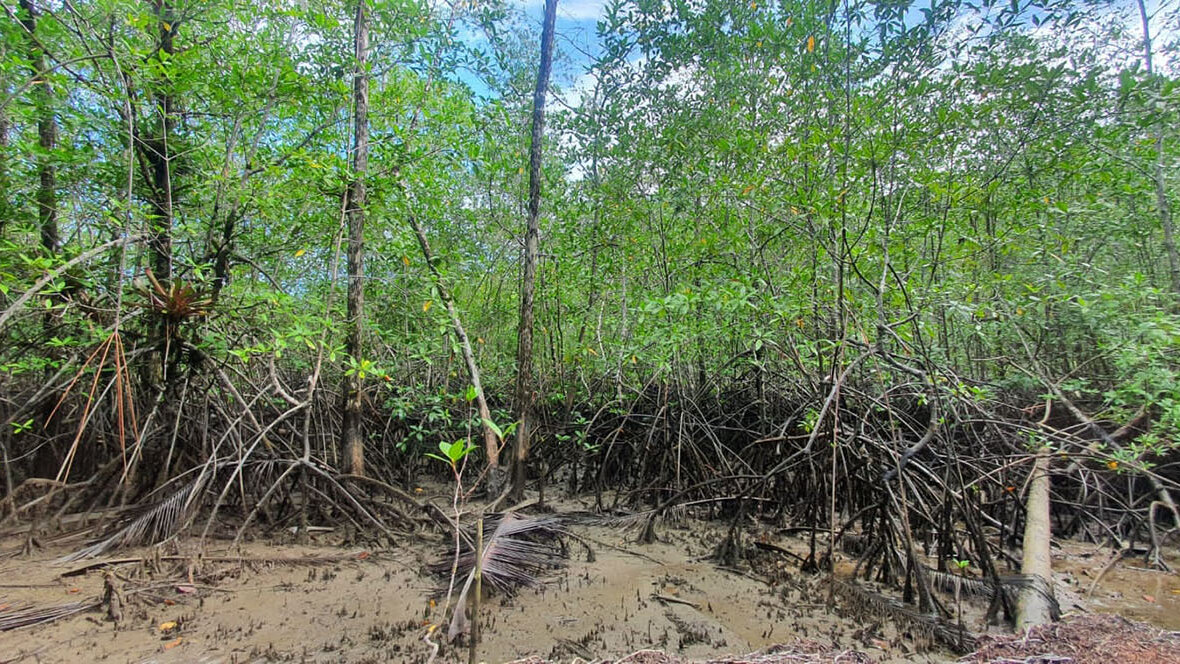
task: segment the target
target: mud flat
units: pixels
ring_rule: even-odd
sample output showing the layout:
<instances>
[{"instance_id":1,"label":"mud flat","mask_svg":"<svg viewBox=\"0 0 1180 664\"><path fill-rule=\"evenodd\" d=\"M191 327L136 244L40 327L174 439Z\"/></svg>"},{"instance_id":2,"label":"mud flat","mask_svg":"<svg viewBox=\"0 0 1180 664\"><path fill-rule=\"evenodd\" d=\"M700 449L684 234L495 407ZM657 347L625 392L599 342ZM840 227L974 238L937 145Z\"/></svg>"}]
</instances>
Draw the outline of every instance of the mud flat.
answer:
<instances>
[{"instance_id":1,"label":"mud flat","mask_svg":"<svg viewBox=\"0 0 1180 664\"><path fill-rule=\"evenodd\" d=\"M191 541L154 550L121 551L110 565L56 562L69 548L56 545L17 556L15 539L4 542L5 557L0 559L0 625L72 606L77 610L54 621L0 632L0 662L310 662L425 662L439 642L438 662L467 661L467 647L443 644L443 599L437 594L441 582L423 571L447 552L450 541L438 536L405 541L392 550L349 549L328 533L310 545L257 541L236 552L210 542L199 556ZM727 661L834 661L954 661L958 656L936 647L920 654L914 640L883 616L840 614L827 609L827 594L815 575L802 574L788 557L752 553L745 569L723 569L705 559L719 535L714 525L694 522L663 530L663 541L640 547L614 528L586 527L575 530L595 550L592 562L581 545L571 544L569 564L548 577L544 585L508 596L493 593L483 605L480 662L621 659L647 649L664 652L626 661L691 661L763 651L762 658L772 657L774 644L798 644L793 654L814 659L732 659ZM1157 623L1160 652L1165 652L1180 615L1177 575L1136 569L1130 558L1107 574L1089 599L1083 593L1105 563L1107 554L1078 547L1059 552L1064 611L1075 616L1097 611L1116 611ZM981 610L974 608L962 618L967 630L980 631ZM802 548L802 540L778 539L782 549Z\"/></svg>"}]
</instances>

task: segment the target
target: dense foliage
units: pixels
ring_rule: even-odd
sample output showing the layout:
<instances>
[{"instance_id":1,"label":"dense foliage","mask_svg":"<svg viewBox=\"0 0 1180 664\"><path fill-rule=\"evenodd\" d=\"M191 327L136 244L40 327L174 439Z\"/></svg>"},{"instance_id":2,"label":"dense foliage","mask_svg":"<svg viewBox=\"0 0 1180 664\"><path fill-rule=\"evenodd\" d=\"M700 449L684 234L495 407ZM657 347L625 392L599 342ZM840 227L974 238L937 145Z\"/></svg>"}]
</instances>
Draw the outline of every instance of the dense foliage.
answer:
<instances>
[{"instance_id":1,"label":"dense foliage","mask_svg":"<svg viewBox=\"0 0 1180 664\"><path fill-rule=\"evenodd\" d=\"M886 468L931 454L993 457L987 489L1003 492L1009 459L1047 440L1111 486L1156 468L1167 485L1180 424L1180 267L1172 225L1180 147L1175 52L1180 18L1173 4L1044 0L983 1L611 0L602 8L594 53L561 52L546 137L534 366L539 427L534 476L568 473L575 488L629 486L663 497L717 475L774 477L819 437ZM519 8L481 1L368 0L369 61L357 68L353 1L20 0L0 23L0 389L6 508L29 477L79 483L113 503L133 501L211 459L311 458L340 469L341 386L349 376L361 387L368 472L395 485L435 470L423 454L480 428L455 319L465 326L496 423L512 422L530 113L539 28ZM354 180L354 79L369 80L361 354L347 353L348 193ZM1119 493L1129 529L1146 524L1146 504ZM813 463L799 490L837 491L819 481L829 462ZM864 466L848 461L848 473L875 482Z\"/></svg>"}]
</instances>

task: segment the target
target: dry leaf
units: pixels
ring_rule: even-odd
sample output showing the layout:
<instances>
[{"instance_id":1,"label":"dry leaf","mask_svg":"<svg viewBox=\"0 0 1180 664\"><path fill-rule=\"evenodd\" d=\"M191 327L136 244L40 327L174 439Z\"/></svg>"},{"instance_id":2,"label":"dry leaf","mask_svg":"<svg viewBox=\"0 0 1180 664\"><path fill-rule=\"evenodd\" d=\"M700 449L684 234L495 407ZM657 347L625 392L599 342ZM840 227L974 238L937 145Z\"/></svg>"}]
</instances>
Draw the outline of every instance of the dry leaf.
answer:
<instances>
[{"instance_id":1,"label":"dry leaf","mask_svg":"<svg viewBox=\"0 0 1180 664\"><path fill-rule=\"evenodd\" d=\"M178 638L164 645L164 650L168 650L176 647L180 645L182 641L182 637L178 637Z\"/></svg>"},{"instance_id":2,"label":"dry leaf","mask_svg":"<svg viewBox=\"0 0 1180 664\"><path fill-rule=\"evenodd\" d=\"M808 53L814 52L815 46L815 40L814 36L809 36L807 42L807 49Z\"/></svg>"},{"instance_id":3,"label":"dry leaf","mask_svg":"<svg viewBox=\"0 0 1180 664\"><path fill-rule=\"evenodd\" d=\"M167 632L173 630L177 627L177 621L168 621L160 624L158 629L162 632Z\"/></svg>"}]
</instances>

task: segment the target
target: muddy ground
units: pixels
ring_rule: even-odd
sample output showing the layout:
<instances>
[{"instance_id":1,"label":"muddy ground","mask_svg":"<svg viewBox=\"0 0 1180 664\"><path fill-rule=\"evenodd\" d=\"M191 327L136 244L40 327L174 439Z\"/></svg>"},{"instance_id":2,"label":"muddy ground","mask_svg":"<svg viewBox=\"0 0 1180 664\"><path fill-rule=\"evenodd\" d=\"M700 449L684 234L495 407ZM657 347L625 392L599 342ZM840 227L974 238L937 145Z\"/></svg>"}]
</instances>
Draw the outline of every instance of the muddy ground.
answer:
<instances>
[{"instance_id":1,"label":"muddy ground","mask_svg":"<svg viewBox=\"0 0 1180 664\"><path fill-rule=\"evenodd\" d=\"M201 557L193 540L156 549L123 551L107 558L121 563L68 576L95 561L55 562L78 543L61 541L21 556L22 537L0 541L0 619L27 608L55 608L74 601L95 607L47 624L0 632L0 664L20 662L425 662L446 628L430 631L441 619L444 601L435 595L441 583L423 569L444 557L451 544L445 536L423 536L380 550L345 544L339 531L318 531L308 545L297 545L275 536L230 551L227 542L207 542ZM721 569L705 559L722 534L717 524L690 522L662 527L660 543L635 545L634 534L599 526L573 528L595 550L592 563L582 545L572 544L569 565L537 589L489 597L482 611L484 633L478 660L496 663L531 656L557 661L619 657L652 647L693 659L751 651L804 638L839 649L857 649L882 662L950 662L958 658L950 651L916 642L880 615L838 614L827 609L827 593L788 556L757 550L741 569ZM1110 558L1107 548L1069 543L1055 550L1059 598L1068 616L1096 612L1118 613L1171 630L1180 630L1180 579L1177 574L1148 570L1139 559L1127 558L1107 573L1090 598L1084 594ZM805 554L805 539L768 532L748 537ZM967 601L963 621L968 630L981 631L984 603ZM466 661L466 648L443 645L436 662ZM102 600L106 583L114 589L120 622L112 621ZM847 574L853 567L846 557L838 568Z\"/></svg>"}]
</instances>

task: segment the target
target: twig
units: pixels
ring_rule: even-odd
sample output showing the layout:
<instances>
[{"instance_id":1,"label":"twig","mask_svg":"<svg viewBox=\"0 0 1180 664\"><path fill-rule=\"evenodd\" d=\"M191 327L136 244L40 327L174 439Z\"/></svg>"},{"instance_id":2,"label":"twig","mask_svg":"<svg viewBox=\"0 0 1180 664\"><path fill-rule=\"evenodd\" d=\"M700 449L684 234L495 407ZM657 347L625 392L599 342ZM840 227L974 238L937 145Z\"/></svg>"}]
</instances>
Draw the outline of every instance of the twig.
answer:
<instances>
[{"instance_id":1,"label":"twig","mask_svg":"<svg viewBox=\"0 0 1180 664\"><path fill-rule=\"evenodd\" d=\"M686 605L699 610L699 605L693 602L671 596L654 593L651 596L652 599L667 603Z\"/></svg>"}]
</instances>

